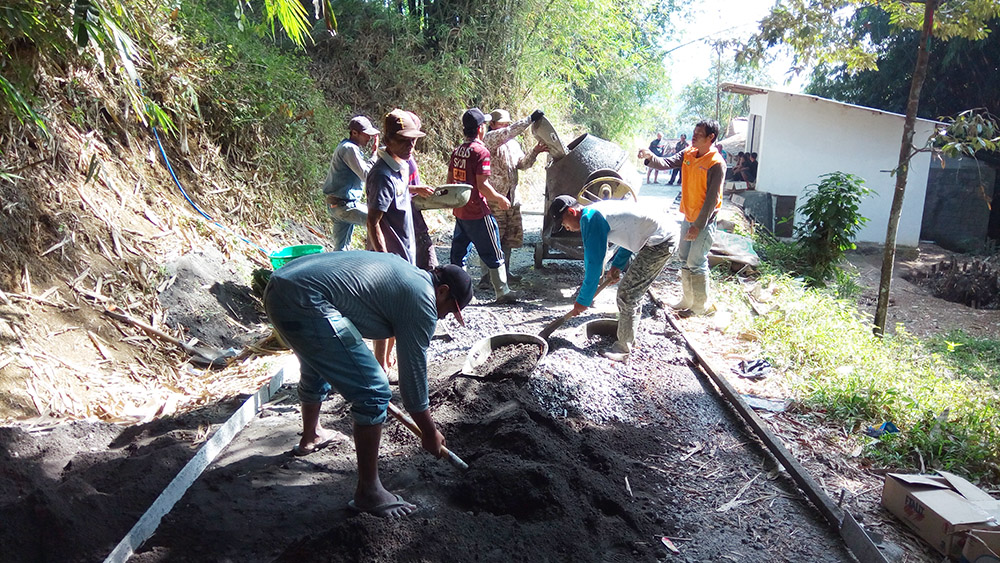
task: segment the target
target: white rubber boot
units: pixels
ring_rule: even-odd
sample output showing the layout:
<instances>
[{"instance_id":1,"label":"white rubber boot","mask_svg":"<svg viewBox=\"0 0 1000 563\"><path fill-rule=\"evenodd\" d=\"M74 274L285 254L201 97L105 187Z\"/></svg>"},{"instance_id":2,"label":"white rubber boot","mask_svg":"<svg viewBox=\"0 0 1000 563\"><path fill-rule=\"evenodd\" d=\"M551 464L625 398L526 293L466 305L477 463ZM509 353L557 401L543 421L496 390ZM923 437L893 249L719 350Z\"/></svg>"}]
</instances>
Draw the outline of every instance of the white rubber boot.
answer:
<instances>
[{"instance_id":1,"label":"white rubber boot","mask_svg":"<svg viewBox=\"0 0 1000 563\"><path fill-rule=\"evenodd\" d=\"M693 306L694 301L691 284L691 272L685 269L681 269L680 274L682 290L682 295L679 302L670 305L671 308L679 311L689 309Z\"/></svg>"},{"instance_id":2,"label":"white rubber boot","mask_svg":"<svg viewBox=\"0 0 1000 563\"><path fill-rule=\"evenodd\" d=\"M478 283L478 288L483 289L487 289L491 286L491 282L489 273L489 269L485 262L480 258L480 265L481 277Z\"/></svg>"},{"instance_id":3,"label":"white rubber boot","mask_svg":"<svg viewBox=\"0 0 1000 563\"><path fill-rule=\"evenodd\" d=\"M698 315L706 315L714 313L716 310L715 304L711 303L709 292L710 291L708 274L691 274L690 281L693 297L693 303L690 309L693 314Z\"/></svg>"},{"instance_id":4,"label":"white rubber boot","mask_svg":"<svg viewBox=\"0 0 1000 563\"><path fill-rule=\"evenodd\" d=\"M515 284L521 281L521 276L513 275L510 270L510 266L512 258L512 249L508 246L502 246L502 250L505 258L505 266L507 278L508 282Z\"/></svg>"},{"instance_id":5,"label":"white rubber boot","mask_svg":"<svg viewBox=\"0 0 1000 563\"><path fill-rule=\"evenodd\" d=\"M488 269L489 274L496 296L494 303L499 304L507 304L512 303L518 300L518 294L509 288L507 282L506 272L504 268Z\"/></svg>"},{"instance_id":6,"label":"white rubber boot","mask_svg":"<svg viewBox=\"0 0 1000 563\"><path fill-rule=\"evenodd\" d=\"M616 362L627 362L630 355L630 349L629 345L617 340L612 346L602 352L602 356Z\"/></svg>"}]
</instances>

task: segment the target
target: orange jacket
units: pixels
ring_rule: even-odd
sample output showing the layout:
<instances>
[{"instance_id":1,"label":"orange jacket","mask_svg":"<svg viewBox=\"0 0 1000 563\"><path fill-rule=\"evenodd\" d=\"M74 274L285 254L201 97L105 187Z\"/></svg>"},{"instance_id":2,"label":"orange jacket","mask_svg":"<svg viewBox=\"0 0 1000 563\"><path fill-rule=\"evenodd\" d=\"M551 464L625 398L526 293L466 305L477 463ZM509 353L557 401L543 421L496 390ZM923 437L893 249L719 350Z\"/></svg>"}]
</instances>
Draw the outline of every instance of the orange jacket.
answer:
<instances>
[{"instance_id":1,"label":"orange jacket","mask_svg":"<svg viewBox=\"0 0 1000 563\"><path fill-rule=\"evenodd\" d=\"M725 161L714 147L703 156L698 157L696 148L690 147L685 150L682 165L682 196L679 209L684 215L687 222L696 223L703 206L704 206L708 189L707 181L708 177L708 170L717 164L721 164L725 170ZM721 192L714 209L722 208Z\"/></svg>"}]
</instances>

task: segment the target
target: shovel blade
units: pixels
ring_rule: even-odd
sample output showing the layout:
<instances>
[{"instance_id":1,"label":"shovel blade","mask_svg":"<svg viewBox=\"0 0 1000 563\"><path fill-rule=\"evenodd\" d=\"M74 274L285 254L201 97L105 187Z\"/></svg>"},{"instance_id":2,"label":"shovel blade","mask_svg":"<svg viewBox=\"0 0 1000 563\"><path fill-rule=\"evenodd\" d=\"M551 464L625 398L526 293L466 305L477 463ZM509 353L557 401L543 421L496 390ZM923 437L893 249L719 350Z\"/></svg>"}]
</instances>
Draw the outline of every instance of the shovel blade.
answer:
<instances>
[{"instance_id":1,"label":"shovel blade","mask_svg":"<svg viewBox=\"0 0 1000 563\"><path fill-rule=\"evenodd\" d=\"M538 336L543 339L547 339L551 336L553 332L566 322L572 315L572 310L570 312L552 321L542 329Z\"/></svg>"}]
</instances>

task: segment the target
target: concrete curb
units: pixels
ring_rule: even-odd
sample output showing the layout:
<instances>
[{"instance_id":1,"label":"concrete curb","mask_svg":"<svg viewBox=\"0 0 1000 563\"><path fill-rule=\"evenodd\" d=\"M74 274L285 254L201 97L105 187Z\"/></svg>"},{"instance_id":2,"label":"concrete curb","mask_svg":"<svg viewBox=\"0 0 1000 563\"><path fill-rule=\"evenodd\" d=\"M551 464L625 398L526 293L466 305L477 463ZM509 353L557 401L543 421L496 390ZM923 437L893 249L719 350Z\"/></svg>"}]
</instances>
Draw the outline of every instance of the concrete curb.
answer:
<instances>
[{"instance_id":1,"label":"concrete curb","mask_svg":"<svg viewBox=\"0 0 1000 563\"><path fill-rule=\"evenodd\" d=\"M291 370L286 357L282 365L276 369L268 383L245 401L241 406L214 434L179 472L104 561L104 563L125 563L140 545L152 536L162 519L182 497L204 470L232 441L235 437L272 397L280 388L284 382L286 369Z\"/></svg>"}]
</instances>

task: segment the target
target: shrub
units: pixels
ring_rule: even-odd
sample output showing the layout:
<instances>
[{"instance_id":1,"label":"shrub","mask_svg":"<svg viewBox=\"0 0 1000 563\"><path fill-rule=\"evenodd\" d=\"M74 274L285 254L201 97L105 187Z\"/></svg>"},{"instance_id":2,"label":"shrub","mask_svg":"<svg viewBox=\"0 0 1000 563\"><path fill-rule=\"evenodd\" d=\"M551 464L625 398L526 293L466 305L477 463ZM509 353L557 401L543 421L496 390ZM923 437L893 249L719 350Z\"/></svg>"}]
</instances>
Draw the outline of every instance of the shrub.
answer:
<instances>
[{"instance_id":1,"label":"shrub","mask_svg":"<svg viewBox=\"0 0 1000 563\"><path fill-rule=\"evenodd\" d=\"M823 285L835 275L836 266L843 258L846 250L857 248L852 239L868 220L859 214L860 200L871 193L860 177L845 172L834 172L820 177L821 182L806 187L808 199L798 210L805 218L797 227L799 249L806 264L806 271L801 272L812 285Z\"/></svg>"}]
</instances>

